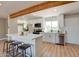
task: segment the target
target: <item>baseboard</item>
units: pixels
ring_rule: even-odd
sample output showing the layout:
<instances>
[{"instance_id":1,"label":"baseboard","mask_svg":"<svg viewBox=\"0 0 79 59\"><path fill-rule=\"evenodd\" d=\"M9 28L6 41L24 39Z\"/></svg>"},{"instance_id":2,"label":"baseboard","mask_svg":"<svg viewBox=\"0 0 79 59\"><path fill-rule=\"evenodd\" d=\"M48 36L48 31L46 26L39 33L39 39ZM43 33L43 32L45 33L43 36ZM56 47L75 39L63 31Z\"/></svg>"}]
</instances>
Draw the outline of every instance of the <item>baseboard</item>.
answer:
<instances>
[{"instance_id":1,"label":"baseboard","mask_svg":"<svg viewBox=\"0 0 79 59\"><path fill-rule=\"evenodd\" d=\"M79 44L69 43L65 43L65 45L64 46L68 44L71 45L78 45L79 47ZM57 44L49 42L43 41L43 43L45 43L57 45Z\"/></svg>"},{"instance_id":2,"label":"baseboard","mask_svg":"<svg viewBox=\"0 0 79 59\"><path fill-rule=\"evenodd\" d=\"M6 37L5 35L0 35L0 40L4 40L2 39Z\"/></svg>"},{"instance_id":3,"label":"baseboard","mask_svg":"<svg viewBox=\"0 0 79 59\"><path fill-rule=\"evenodd\" d=\"M79 46L79 44L71 43L66 43L66 44L77 45Z\"/></svg>"},{"instance_id":4,"label":"baseboard","mask_svg":"<svg viewBox=\"0 0 79 59\"><path fill-rule=\"evenodd\" d=\"M43 43L54 44L55 46L55 43L44 41L43 42Z\"/></svg>"}]
</instances>

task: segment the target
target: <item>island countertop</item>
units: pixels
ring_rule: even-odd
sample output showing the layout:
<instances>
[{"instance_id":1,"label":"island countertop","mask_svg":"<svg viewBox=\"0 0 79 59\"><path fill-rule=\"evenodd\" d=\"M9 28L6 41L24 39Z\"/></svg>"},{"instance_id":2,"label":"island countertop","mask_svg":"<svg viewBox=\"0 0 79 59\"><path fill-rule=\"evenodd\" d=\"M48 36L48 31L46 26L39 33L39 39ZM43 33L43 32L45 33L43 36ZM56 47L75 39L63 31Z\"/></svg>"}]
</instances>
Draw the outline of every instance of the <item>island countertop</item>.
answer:
<instances>
[{"instance_id":1,"label":"island countertop","mask_svg":"<svg viewBox=\"0 0 79 59\"><path fill-rule=\"evenodd\" d=\"M26 43L33 44L31 43L35 44L34 43L33 41L37 38L42 36L42 34L34 34L30 33L26 35L24 35L12 34L7 34L7 35L9 38L10 39L23 42Z\"/></svg>"}]
</instances>

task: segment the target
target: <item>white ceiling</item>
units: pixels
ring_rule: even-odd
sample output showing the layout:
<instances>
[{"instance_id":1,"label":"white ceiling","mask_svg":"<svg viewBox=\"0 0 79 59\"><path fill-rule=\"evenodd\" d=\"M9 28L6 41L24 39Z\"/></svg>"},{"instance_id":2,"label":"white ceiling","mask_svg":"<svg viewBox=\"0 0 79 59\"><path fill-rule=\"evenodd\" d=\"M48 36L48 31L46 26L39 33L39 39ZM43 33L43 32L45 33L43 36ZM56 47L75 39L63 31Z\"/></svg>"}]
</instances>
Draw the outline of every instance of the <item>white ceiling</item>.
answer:
<instances>
[{"instance_id":1,"label":"white ceiling","mask_svg":"<svg viewBox=\"0 0 79 59\"><path fill-rule=\"evenodd\" d=\"M67 4L60 6L50 8L43 10L33 13L31 14L44 17L55 16L56 16L60 14L70 14L79 13L79 2L75 2L73 3Z\"/></svg>"},{"instance_id":2,"label":"white ceiling","mask_svg":"<svg viewBox=\"0 0 79 59\"><path fill-rule=\"evenodd\" d=\"M8 16L10 14L18 11L22 9L27 8L32 6L43 2L44 1L0 1L0 4L1 2L2 6L0 6L0 15L1 19L3 16L4 18Z\"/></svg>"},{"instance_id":3,"label":"white ceiling","mask_svg":"<svg viewBox=\"0 0 79 59\"><path fill-rule=\"evenodd\" d=\"M29 19L31 16L31 19L36 16L37 16L38 19L40 17L38 16L45 17L52 16L56 16L60 14L68 14L79 13L79 2L73 2L75 3L66 4L61 6L55 7L50 8L43 10L37 12L31 13L32 14L27 16ZM6 17L10 14L18 11L22 9L27 8L34 5L39 4L44 2L42 1L2 1L4 2L1 1L0 3L2 3L2 6L0 6L0 17ZM32 18L32 16L33 16L33 17Z\"/></svg>"}]
</instances>

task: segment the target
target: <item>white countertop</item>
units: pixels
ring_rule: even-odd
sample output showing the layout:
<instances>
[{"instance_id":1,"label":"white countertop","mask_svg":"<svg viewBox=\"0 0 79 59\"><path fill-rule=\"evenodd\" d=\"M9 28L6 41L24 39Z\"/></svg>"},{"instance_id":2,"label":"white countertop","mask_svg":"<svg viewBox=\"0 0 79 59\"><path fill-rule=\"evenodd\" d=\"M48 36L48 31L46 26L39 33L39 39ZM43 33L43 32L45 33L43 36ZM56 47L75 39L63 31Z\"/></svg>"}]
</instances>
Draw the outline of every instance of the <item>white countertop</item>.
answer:
<instances>
[{"instance_id":1,"label":"white countertop","mask_svg":"<svg viewBox=\"0 0 79 59\"><path fill-rule=\"evenodd\" d=\"M20 38L28 38L26 39L30 38L28 39L34 39L38 37L42 36L42 34L33 34L29 33L31 34L24 35L12 34L6 34L9 36L16 36Z\"/></svg>"},{"instance_id":2,"label":"white countertop","mask_svg":"<svg viewBox=\"0 0 79 59\"><path fill-rule=\"evenodd\" d=\"M7 34L9 38L10 36L12 40L15 40L20 41L26 43L30 43L28 42L33 43L32 41L34 41L32 40L42 36L42 34L34 34L30 33L26 35L24 35L12 34Z\"/></svg>"},{"instance_id":3,"label":"white countertop","mask_svg":"<svg viewBox=\"0 0 79 59\"><path fill-rule=\"evenodd\" d=\"M43 32L46 34L58 34L58 32Z\"/></svg>"}]
</instances>

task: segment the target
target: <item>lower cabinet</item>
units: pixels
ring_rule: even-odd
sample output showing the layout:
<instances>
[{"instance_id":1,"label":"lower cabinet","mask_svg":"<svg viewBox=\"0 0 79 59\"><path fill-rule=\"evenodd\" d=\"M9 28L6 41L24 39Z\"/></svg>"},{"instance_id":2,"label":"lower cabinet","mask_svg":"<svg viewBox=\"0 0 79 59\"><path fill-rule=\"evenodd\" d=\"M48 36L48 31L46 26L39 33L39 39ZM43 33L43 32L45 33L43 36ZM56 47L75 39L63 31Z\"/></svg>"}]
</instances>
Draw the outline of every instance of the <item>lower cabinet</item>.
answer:
<instances>
[{"instance_id":1,"label":"lower cabinet","mask_svg":"<svg viewBox=\"0 0 79 59\"><path fill-rule=\"evenodd\" d=\"M45 42L54 43L54 44L59 42L59 38L57 33L44 33L43 40Z\"/></svg>"}]
</instances>

